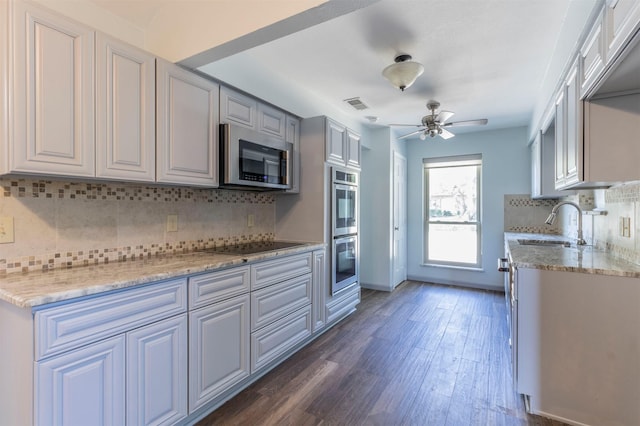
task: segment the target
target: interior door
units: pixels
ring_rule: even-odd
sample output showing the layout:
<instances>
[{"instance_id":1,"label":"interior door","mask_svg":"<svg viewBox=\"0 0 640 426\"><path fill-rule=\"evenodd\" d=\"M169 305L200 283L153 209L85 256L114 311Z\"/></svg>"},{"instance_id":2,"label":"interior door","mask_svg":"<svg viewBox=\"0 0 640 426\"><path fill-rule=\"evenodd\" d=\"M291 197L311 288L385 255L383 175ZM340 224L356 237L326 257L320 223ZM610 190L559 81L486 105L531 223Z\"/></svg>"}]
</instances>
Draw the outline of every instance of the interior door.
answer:
<instances>
[{"instance_id":1,"label":"interior door","mask_svg":"<svg viewBox=\"0 0 640 426\"><path fill-rule=\"evenodd\" d=\"M393 234L392 283L394 288L403 281L406 280L407 274L407 237L406 227L407 223L406 202L406 158L394 151L393 172Z\"/></svg>"}]
</instances>

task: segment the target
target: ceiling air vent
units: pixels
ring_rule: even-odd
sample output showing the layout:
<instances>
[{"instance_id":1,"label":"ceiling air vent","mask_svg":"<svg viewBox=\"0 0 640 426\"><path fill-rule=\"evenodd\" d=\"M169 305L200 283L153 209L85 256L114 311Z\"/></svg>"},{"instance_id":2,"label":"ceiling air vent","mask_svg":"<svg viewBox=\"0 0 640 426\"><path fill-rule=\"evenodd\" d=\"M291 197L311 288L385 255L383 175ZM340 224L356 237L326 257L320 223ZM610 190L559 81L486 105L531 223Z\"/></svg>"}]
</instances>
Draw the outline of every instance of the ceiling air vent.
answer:
<instances>
[{"instance_id":1,"label":"ceiling air vent","mask_svg":"<svg viewBox=\"0 0 640 426\"><path fill-rule=\"evenodd\" d=\"M359 97L355 97L353 98L345 99L344 101L351 105L354 109L359 110L364 110L369 108Z\"/></svg>"}]
</instances>

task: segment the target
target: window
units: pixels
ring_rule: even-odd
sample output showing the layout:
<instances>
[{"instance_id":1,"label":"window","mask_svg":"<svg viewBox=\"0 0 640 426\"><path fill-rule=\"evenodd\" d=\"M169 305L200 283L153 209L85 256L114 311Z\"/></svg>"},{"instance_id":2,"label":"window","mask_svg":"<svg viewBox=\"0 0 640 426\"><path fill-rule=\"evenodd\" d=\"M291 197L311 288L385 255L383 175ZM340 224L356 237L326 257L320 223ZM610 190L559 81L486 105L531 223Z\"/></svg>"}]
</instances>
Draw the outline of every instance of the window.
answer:
<instances>
[{"instance_id":1,"label":"window","mask_svg":"<svg viewBox=\"0 0 640 426\"><path fill-rule=\"evenodd\" d=\"M424 263L434 265L481 268L481 219L480 215L481 197L481 154L473 155L424 159L425 195L425 212Z\"/></svg>"}]
</instances>

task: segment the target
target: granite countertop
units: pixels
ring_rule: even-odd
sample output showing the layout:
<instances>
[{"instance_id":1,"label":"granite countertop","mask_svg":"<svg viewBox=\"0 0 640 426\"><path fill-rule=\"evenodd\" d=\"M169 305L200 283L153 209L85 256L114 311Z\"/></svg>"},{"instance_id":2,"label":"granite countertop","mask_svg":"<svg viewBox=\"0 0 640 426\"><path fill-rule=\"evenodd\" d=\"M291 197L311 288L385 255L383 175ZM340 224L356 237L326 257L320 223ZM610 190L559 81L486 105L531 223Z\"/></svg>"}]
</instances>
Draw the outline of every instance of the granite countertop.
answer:
<instances>
[{"instance_id":1,"label":"granite countertop","mask_svg":"<svg viewBox=\"0 0 640 426\"><path fill-rule=\"evenodd\" d=\"M561 271L640 278L640 266L620 258L614 256L608 252L592 246L577 246L573 238L557 235L522 233L505 233L505 239L508 245L511 262L517 267ZM569 241L572 246L566 247L559 245L555 246L533 245L524 245L519 243L518 239L553 241Z\"/></svg>"},{"instance_id":2,"label":"granite countertop","mask_svg":"<svg viewBox=\"0 0 640 426\"><path fill-rule=\"evenodd\" d=\"M165 255L113 263L84 266L65 269L55 269L48 271L10 274L0 277L0 299L22 308L30 308L41 305L133 286L195 274L213 271L224 268L268 259L282 255L289 255L324 248L323 243L301 243L301 245L289 248L262 252L248 255L222 254L204 250L187 253Z\"/></svg>"}]
</instances>

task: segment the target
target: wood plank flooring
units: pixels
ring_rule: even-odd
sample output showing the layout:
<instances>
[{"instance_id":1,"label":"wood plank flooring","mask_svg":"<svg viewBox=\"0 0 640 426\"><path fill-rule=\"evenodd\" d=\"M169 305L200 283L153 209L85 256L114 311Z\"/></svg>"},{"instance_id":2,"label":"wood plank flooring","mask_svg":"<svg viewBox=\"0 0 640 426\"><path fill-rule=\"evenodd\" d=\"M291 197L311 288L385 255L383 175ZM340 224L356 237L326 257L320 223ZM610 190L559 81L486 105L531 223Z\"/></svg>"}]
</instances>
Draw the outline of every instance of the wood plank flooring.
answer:
<instances>
[{"instance_id":1,"label":"wood plank flooring","mask_svg":"<svg viewBox=\"0 0 640 426\"><path fill-rule=\"evenodd\" d=\"M564 423L526 414L522 399L513 391L504 294L408 281L391 293L362 290L362 301L356 312L239 394L200 422L198 426L219 425L517 425L559 426Z\"/></svg>"}]
</instances>

